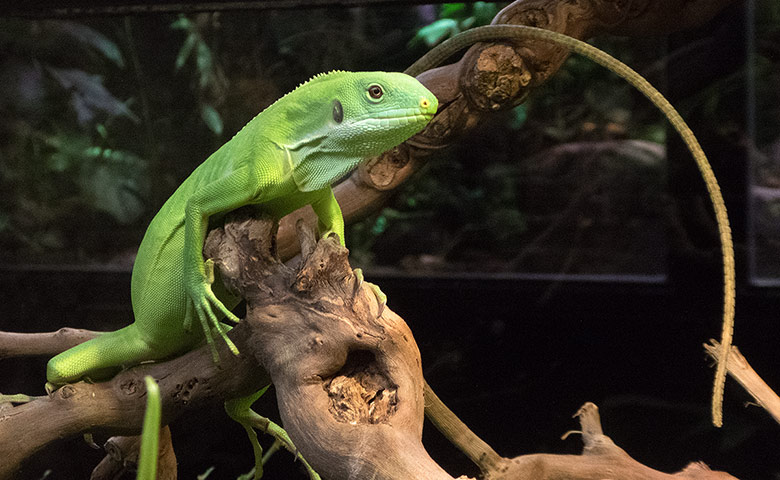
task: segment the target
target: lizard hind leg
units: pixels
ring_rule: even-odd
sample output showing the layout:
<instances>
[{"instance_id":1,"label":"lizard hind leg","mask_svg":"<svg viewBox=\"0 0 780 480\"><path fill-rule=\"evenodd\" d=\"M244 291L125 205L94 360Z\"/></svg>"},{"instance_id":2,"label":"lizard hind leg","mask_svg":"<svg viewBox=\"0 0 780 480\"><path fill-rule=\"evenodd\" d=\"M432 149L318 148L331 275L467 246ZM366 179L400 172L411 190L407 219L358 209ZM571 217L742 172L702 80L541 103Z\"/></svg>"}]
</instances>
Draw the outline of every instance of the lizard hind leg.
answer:
<instances>
[{"instance_id":1,"label":"lizard hind leg","mask_svg":"<svg viewBox=\"0 0 780 480\"><path fill-rule=\"evenodd\" d=\"M285 430L269 419L258 414L251 409L252 404L262 396L269 388L271 384L248 396L228 400L225 404L225 410L231 418L242 425L248 434L254 453L255 465L252 471L254 480L260 480L263 474L263 466L269 455L264 456L262 448L259 443L256 428L274 437L275 443L283 446L301 460L308 474L310 480L321 480L319 476L299 453ZM273 448L268 453L272 453Z\"/></svg>"},{"instance_id":2,"label":"lizard hind leg","mask_svg":"<svg viewBox=\"0 0 780 480\"><path fill-rule=\"evenodd\" d=\"M108 332L65 351L50 359L47 365L47 379L50 384L57 386L77 381L85 377L94 380L107 378L118 372L122 367L137 364L143 361L164 358L176 352L161 351L159 347L148 344L140 333L137 324L133 324L112 332Z\"/></svg>"}]
</instances>

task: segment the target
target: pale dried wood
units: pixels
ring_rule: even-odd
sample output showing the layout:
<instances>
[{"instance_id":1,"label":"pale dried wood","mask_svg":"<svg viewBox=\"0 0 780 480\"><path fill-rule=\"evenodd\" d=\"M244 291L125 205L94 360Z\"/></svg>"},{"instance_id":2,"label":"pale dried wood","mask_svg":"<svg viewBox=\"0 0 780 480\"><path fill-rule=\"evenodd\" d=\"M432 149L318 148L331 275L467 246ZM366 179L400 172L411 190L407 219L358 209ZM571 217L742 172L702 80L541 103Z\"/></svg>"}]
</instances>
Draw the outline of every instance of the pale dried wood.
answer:
<instances>
[{"instance_id":1,"label":"pale dried wood","mask_svg":"<svg viewBox=\"0 0 780 480\"><path fill-rule=\"evenodd\" d=\"M773 417L776 422L780 423L780 398L773 390L758 374L750 365L746 359L741 353L737 347L732 345L726 366L728 374L738 382L755 400L757 404L763 408ZM715 360L719 362L720 352L719 348L720 344L715 340L711 339L709 344L704 344L705 352Z\"/></svg>"}]
</instances>

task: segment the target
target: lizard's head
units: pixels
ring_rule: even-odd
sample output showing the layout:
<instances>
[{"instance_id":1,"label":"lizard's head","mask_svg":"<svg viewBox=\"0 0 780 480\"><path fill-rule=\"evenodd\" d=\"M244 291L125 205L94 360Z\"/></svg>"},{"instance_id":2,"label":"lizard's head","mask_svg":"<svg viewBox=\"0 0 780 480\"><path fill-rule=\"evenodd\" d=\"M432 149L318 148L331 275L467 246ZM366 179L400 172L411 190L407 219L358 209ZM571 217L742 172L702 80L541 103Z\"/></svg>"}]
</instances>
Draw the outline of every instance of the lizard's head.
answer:
<instances>
[{"instance_id":1,"label":"lizard's head","mask_svg":"<svg viewBox=\"0 0 780 480\"><path fill-rule=\"evenodd\" d=\"M296 118L306 118L307 127L300 129L304 133L297 143L298 155L293 150L293 157L298 157L293 173L299 189L308 191L320 188L334 181L353 168L364 158L377 155L398 145L420 131L430 122L438 108L438 101L432 93L413 77L398 72L333 72L317 76L297 90L308 98L302 98L298 105L305 105L305 115L296 114Z\"/></svg>"},{"instance_id":2,"label":"lizard's head","mask_svg":"<svg viewBox=\"0 0 780 480\"><path fill-rule=\"evenodd\" d=\"M368 156L377 155L398 145L420 131L430 122L438 107L438 101L434 95L416 79L402 73L392 72L357 72L350 74L334 93L332 101L332 131L329 137L357 155Z\"/></svg>"}]
</instances>

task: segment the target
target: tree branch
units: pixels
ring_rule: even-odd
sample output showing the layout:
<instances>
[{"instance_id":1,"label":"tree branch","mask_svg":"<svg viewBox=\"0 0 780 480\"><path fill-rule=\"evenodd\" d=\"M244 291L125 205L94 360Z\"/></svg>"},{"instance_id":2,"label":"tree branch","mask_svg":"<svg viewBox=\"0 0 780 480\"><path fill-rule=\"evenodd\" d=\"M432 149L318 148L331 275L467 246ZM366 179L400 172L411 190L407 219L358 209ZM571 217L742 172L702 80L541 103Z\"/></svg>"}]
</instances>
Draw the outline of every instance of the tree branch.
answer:
<instances>
[{"instance_id":1,"label":"tree branch","mask_svg":"<svg viewBox=\"0 0 780 480\"><path fill-rule=\"evenodd\" d=\"M728 373L756 400L757 404L764 408L775 420L776 422L780 423L780 397L773 391L750 365L741 353L736 346L732 346L729 354L726 368ZM716 361L720 361L720 344L715 340L711 339L709 344L703 344L707 354Z\"/></svg>"},{"instance_id":2,"label":"tree branch","mask_svg":"<svg viewBox=\"0 0 780 480\"><path fill-rule=\"evenodd\" d=\"M16 357L37 356L53 356L100 334L100 332L65 327L54 332L38 333L30 333L0 332L0 359Z\"/></svg>"},{"instance_id":3,"label":"tree branch","mask_svg":"<svg viewBox=\"0 0 780 480\"><path fill-rule=\"evenodd\" d=\"M0 410L0 459L0 479L12 478L21 462L51 442L93 431L110 435L135 435L140 433L145 407L144 375L151 375L159 383L163 405L163 424L167 425L187 409L251 393L269 382L267 374L250 355L233 356L224 345L219 345L220 365L214 365L209 348L205 346L163 363L144 364L122 372L107 382L91 384L84 382L64 386L48 396L38 398L28 403ZM239 349L250 350L246 343L251 327L243 323L230 331L230 336Z\"/></svg>"},{"instance_id":4,"label":"tree branch","mask_svg":"<svg viewBox=\"0 0 780 480\"><path fill-rule=\"evenodd\" d=\"M126 471L137 466L141 442L141 436L116 436L108 439L104 447L107 453L105 457L92 472L89 480L113 480L119 478ZM157 480L177 480L177 462L172 443L170 428L166 426L160 430L160 440L158 454Z\"/></svg>"},{"instance_id":5,"label":"tree branch","mask_svg":"<svg viewBox=\"0 0 780 480\"><path fill-rule=\"evenodd\" d=\"M603 434L597 407L591 403L585 403L575 415L580 421L584 446L582 455L563 455L541 454L520 456L513 459L511 464L502 472L488 477L492 480L515 480L523 478L532 478L536 480L574 479L581 480L601 480L608 478L627 480L672 480L676 479L697 480L726 480L736 478L726 473L713 471L701 463L692 463L679 473L669 474L659 472L641 464L632 458L609 438Z\"/></svg>"},{"instance_id":6,"label":"tree branch","mask_svg":"<svg viewBox=\"0 0 780 480\"><path fill-rule=\"evenodd\" d=\"M348 263L348 252L332 237L315 242L313 232L299 224L299 236L304 257L295 270L280 262L274 248L275 223L268 218L253 219L245 208L229 214L225 226L211 231L206 241L206 254L215 261L227 286L247 299L247 317L228 334L242 352L236 358L220 343L220 365L215 365L206 346L166 362L138 365L103 383L66 385L52 394L15 407L0 409L0 479L12 478L14 470L26 458L49 442L91 431L116 435L137 434L141 428L145 404L144 375L152 375L160 385L165 425L194 406L249 394L273 380L283 423L299 451L324 478L366 478L392 480L415 478L451 480L451 476L432 460L421 443L425 400L420 355L411 332L402 319L386 307L380 317L374 292L354 275ZM444 407L435 418L448 419L450 438L480 464L485 478L518 480L522 478L555 479L594 479L609 476L633 480L734 478L696 464L675 475L666 475L639 464L602 434L595 407L587 404L580 413L585 447L583 455L526 455L511 459L503 459ZM440 403L430 391L425 395L432 408Z\"/></svg>"}]
</instances>

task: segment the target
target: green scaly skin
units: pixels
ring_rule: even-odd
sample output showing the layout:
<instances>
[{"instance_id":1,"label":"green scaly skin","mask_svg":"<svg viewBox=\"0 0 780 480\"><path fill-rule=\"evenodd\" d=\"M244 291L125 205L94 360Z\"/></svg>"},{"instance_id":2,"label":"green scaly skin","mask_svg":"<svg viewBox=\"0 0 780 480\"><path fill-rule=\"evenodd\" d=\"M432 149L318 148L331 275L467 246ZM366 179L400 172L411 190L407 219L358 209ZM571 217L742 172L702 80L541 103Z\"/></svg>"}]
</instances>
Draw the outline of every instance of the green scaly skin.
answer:
<instances>
[{"instance_id":1,"label":"green scaly skin","mask_svg":"<svg viewBox=\"0 0 780 480\"><path fill-rule=\"evenodd\" d=\"M608 54L584 42L557 32L521 25L489 25L472 29L455 36L433 49L407 69L405 73L415 76L437 65L459 51L478 42L498 40L538 40L552 43L582 55L605 67L630 83L658 107L681 137L690 151L705 182L717 221L723 262L724 301L721 340L720 344L721 352L716 371L712 399L712 416L714 425L720 427L722 423L722 404L726 374L727 359L732 343L735 309L735 269L734 250L729 221L723 197L717 180L707 158L691 130L676 110L661 93L634 70Z\"/></svg>"}]
</instances>

